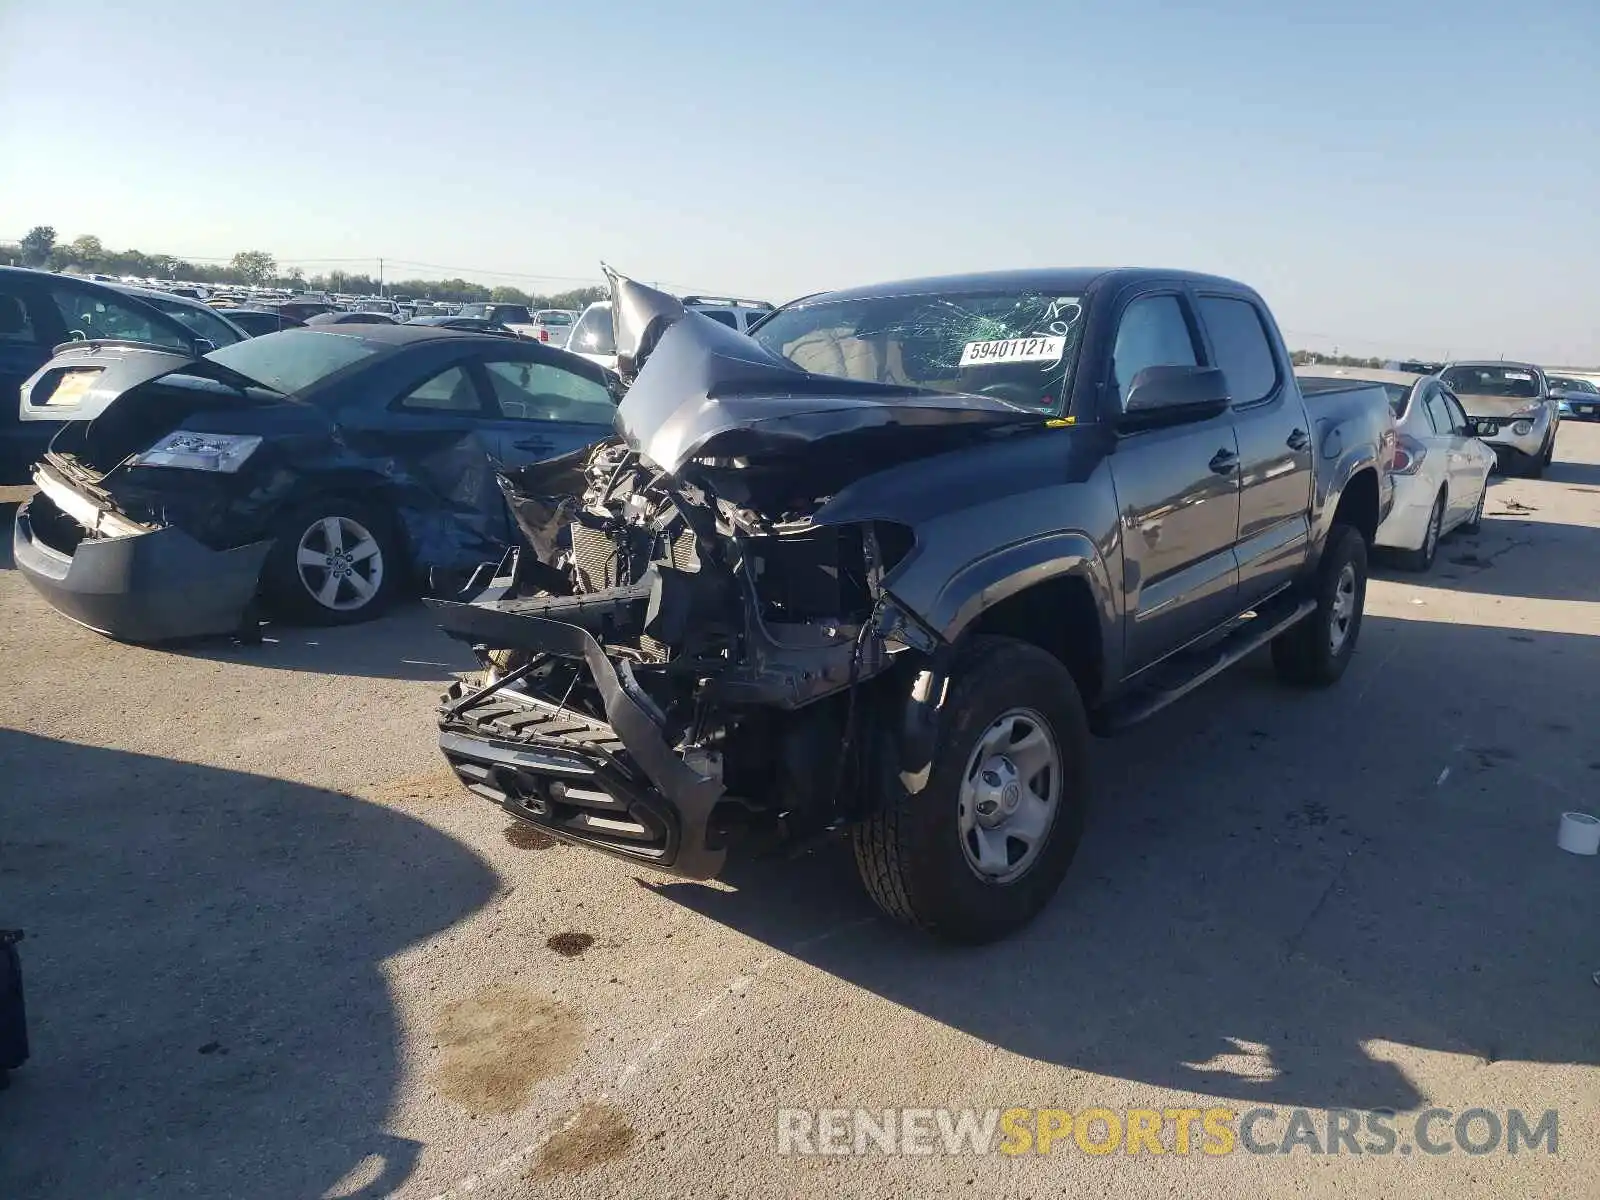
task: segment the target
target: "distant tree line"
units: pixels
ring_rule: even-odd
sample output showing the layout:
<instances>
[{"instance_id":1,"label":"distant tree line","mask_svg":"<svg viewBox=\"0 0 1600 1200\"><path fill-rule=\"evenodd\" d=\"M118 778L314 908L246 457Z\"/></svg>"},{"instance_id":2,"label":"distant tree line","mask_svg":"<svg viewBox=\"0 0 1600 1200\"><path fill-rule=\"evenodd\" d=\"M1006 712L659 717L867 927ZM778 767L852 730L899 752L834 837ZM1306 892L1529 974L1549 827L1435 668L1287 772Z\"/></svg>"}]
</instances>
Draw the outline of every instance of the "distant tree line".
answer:
<instances>
[{"instance_id":1,"label":"distant tree line","mask_svg":"<svg viewBox=\"0 0 1600 1200\"><path fill-rule=\"evenodd\" d=\"M1367 358L1344 355L1334 355L1303 350L1292 351L1291 359L1294 366L1315 364L1378 369L1382 368L1385 360L1374 357Z\"/></svg>"},{"instance_id":2,"label":"distant tree line","mask_svg":"<svg viewBox=\"0 0 1600 1200\"><path fill-rule=\"evenodd\" d=\"M149 254L133 249L112 252L95 235L84 235L67 242L60 241L53 226L35 226L17 244L0 243L0 262L54 270L156 279L174 279L209 284L248 285L366 295L379 293L379 281L370 274L336 271L308 276L298 267L281 270L273 254L261 250L240 251L226 264L198 264L160 253ZM388 294L435 301L517 303L536 308L580 308L607 295L605 287L593 286L547 295L508 286L491 287L459 278L439 280L412 279L385 281L382 289Z\"/></svg>"}]
</instances>

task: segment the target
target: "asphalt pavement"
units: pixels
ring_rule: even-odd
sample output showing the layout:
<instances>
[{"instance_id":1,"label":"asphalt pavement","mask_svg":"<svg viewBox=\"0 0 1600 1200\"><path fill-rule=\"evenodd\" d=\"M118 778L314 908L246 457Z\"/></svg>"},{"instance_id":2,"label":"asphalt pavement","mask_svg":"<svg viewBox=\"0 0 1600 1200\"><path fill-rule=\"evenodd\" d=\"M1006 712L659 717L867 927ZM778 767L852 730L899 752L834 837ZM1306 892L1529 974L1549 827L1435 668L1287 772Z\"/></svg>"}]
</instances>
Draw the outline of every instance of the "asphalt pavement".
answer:
<instances>
[{"instance_id":1,"label":"asphalt pavement","mask_svg":"<svg viewBox=\"0 0 1600 1200\"><path fill-rule=\"evenodd\" d=\"M1559 813L1600 806L1600 426L1566 423L1547 479L1494 481L1482 534L1452 536L1427 576L1384 566L1371 586L1358 655L1338 688L1289 692L1255 659L1123 737L1094 743L1092 819L1078 858L1057 900L1021 936L979 951L945 948L876 916L842 847L740 870L715 885L680 882L532 835L457 787L434 750L433 698L471 660L411 606L371 625L342 630L274 629L259 648L216 642L160 651L116 644L61 619L0 561L0 926L22 926L35 1057L0 1095L0 1197L667 1196L1594 1196L1600 1164L1600 862L1556 850ZM1086 1153L1065 1138L1055 1154L779 1154L779 1109L1250 1109L1396 1110L1402 1127L1430 1108L1559 1114L1559 1147L1446 1153Z\"/></svg>"}]
</instances>

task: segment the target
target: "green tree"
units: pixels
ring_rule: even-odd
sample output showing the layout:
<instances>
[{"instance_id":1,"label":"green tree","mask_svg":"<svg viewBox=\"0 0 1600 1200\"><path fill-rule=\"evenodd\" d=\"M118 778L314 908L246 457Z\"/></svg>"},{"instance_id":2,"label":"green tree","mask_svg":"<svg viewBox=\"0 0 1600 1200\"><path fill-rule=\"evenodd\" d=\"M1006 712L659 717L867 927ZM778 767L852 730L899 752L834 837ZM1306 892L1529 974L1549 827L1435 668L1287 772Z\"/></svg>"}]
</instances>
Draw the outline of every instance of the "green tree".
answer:
<instances>
[{"instance_id":1,"label":"green tree","mask_svg":"<svg viewBox=\"0 0 1600 1200\"><path fill-rule=\"evenodd\" d=\"M500 286L493 289L489 297L492 302L528 305L531 299L529 295L516 287Z\"/></svg>"},{"instance_id":2,"label":"green tree","mask_svg":"<svg viewBox=\"0 0 1600 1200\"><path fill-rule=\"evenodd\" d=\"M270 253L258 250L237 252L230 262L230 270L241 278L244 282L254 285L258 285L275 275L277 268L276 260Z\"/></svg>"},{"instance_id":3,"label":"green tree","mask_svg":"<svg viewBox=\"0 0 1600 1200\"><path fill-rule=\"evenodd\" d=\"M24 265L32 267L42 267L47 263L55 246L57 234L53 227L45 225L32 227L20 242Z\"/></svg>"},{"instance_id":4,"label":"green tree","mask_svg":"<svg viewBox=\"0 0 1600 1200\"><path fill-rule=\"evenodd\" d=\"M103 243L96 235L86 234L74 239L70 246L74 259L81 265L95 269L102 267L106 252Z\"/></svg>"}]
</instances>

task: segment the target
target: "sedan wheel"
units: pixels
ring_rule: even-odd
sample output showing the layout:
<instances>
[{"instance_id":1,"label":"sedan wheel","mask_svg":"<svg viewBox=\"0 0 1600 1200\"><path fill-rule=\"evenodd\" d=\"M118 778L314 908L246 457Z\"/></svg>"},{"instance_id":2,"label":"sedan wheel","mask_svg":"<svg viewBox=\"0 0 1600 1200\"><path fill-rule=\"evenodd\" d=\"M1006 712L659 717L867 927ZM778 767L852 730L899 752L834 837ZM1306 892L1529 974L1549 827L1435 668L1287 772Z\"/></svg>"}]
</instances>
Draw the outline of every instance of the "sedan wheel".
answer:
<instances>
[{"instance_id":1,"label":"sedan wheel","mask_svg":"<svg viewBox=\"0 0 1600 1200\"><path fill-rule=\"evenodd\" d=\"M1480 531L1486 503L1488 480L1486 475L1483 483L1474 513L1462 526L1463 530L1469 533L1476 533Z\"/></svg>"},{"instance_id":2,"label":"sedan wheel","mask_svg":"<svg viewBox=\"0 0 1600 1200\"><path fill-rule=\"evenodd\" d=\"M299 541L296 560L300 580L306 591L317 604L334 612L354 612L371 603L381 590L384 572L384 558L378 541L367 528L351 517L330 516L314 522L305 530Z\"/></svg>"},{"instance_id":3,"label":"sedan wheel","mask_svg":"<svg viewBox=\"0 0 1600 1200\"><path fill-rule=\"evenodd\" d=\"M1425 531L1422 544L1417 550L1408 552L1405 556L1405 565L1416 571L1426 571L1430 569L1435 559L1442 532L1446 501L1446 494L1442 491L1436 496Z\"/></svg>"},{"instance_id":4,"label":"sedan wheel","mask_svg":"<svg viewBox=\"0 0 1600 1200\"><path fill-rule=\"evenodd\" d=\"M277 524L262 578L262 592L277 612L311 624L330 625L360 622L379 614L407 572L398 525L385 509L340 495L314 498L283 516Z\"/></svg>"}]
</instances>

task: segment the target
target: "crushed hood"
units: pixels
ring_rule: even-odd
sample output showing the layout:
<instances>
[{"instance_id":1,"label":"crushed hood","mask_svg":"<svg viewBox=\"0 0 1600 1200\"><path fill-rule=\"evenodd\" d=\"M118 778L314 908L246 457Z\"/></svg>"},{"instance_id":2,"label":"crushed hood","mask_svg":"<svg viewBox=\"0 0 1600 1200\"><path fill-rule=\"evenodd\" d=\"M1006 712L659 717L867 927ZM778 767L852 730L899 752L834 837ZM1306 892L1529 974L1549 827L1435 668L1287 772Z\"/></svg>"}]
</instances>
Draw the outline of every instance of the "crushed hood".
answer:
<instances>
[{"instance_id":1,"label":"crushed hood","mask_svg":"<svg viewBox=\"0 0 1600 1200\"><path fill-rule=\"evenodd\" d=\"M618 411L615 428L631 447L660 468L674 473L696 458L812 457L812 451L835 452L848 442L863 449L876 442L890 459L938 452L997 428L1043 425L1043 414L995 398L850 380L808 372L745 335L684 307L674 298L609 271L612 289L619 367L632 384Z\"/></svg>"}]
</instances>

